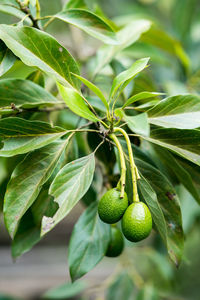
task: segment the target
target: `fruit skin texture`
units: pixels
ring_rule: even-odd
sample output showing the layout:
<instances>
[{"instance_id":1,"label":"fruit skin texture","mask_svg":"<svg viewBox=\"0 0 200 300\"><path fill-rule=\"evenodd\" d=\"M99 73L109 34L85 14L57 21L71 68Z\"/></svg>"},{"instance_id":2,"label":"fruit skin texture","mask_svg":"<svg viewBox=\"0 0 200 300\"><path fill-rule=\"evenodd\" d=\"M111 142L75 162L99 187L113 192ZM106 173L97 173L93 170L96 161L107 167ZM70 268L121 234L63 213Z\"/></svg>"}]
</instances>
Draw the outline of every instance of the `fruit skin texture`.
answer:
<instances>
[{"instance_id":1,"label":"fruit skin texture","mask_svg":"<svg viewBox=\"0 0 200 300\"><path fill-rule=\"evenodd\" d=\"M124 193L124 196L121 200L120 195L120 191L115 188L113 188L104 194L99 202L98 209L99 216L102 221L106 223L111 224L118 222L122 217L124 213L128 206L128 200L127 195L128 194Z\"/></svg>"},{"instance_id":2,"label":"fruit skin texture","mask_svg":"<svg viewBox=\"0 0 200 300\"><path fill-rule=\"evenodd\" d=\"M119 256L122 252L124 248L124 239L122 234L120 230L116 227L111 227L111 239L107 249L106 256L111 257L115 257Z\"/></svg>"},{"instance_id":3,"label":"fruit skin texture","mask_svg":"<svg viewBox=\"0 0 200 300\"><path fill-rule=\"evenodd\" d=\"M140 241L146 238L150 233L152 229L152 217L148 207L142 202L135 202L137 203L132 203L127 209L122 219L122 231L124 235L129 241L136 242Z\"/></svg>"}]
</instances>

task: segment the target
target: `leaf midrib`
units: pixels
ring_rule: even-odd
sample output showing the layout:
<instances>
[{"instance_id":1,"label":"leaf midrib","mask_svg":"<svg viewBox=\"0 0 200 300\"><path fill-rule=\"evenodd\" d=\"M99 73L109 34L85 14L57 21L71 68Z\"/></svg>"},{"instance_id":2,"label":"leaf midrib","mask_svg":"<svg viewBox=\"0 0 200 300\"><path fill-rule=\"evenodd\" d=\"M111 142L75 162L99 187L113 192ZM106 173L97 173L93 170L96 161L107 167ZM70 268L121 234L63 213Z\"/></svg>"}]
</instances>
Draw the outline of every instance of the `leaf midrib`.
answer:
<instances>
[{"instance_id":1,"label":"leaf midrib","mask_svg":"<svg viewBox=\"0 0 200 300\"><path fill-rule=\"evenodd\" d=\"M30 178L38 173L43 172L44 176L41 176L41 178L35 186L34 190L30 196L29 195L29 200L30 200L39 187L40 187L45 176L51 168L56 161L58 157L59 157L66 145L64 142L60 150L55 157L48 166L49 167L42 171L40 170L37 172L36 172L29 177ZM27 201L25 206L20 215L20 217L26 212L27 208L29 205L28 201ZM11 207L10 205L11 208L15 202L19 199L17 197L14 202L13 200ZM19 223L20 219L19 217L19 220L17 221L15 226ZM40 162L46 159L45 157L44 159L39 161ZM15 228L14 228L12 233L14 233ZM23 193L19 196L23 195ZM24 191L27 192L27 191L28 190Z\"/></svg>"},{"instance_id":2,"label":"leaf midrib","mask_svg":"<svg viewBox=\"0 0 200 300\"><path fill-rule=\"evenodd\" d=\"M34 52L30 51L30 49L29 49L22 44L21 44L10 35L8 35L4 30L3 33L7 36L13 41L14 41L13 44L17 43L19 45L23 47L27 51L37 59L38 59L43 62L45 66L46 65L49 68L56 74L60 77L62 78L69 84L74 88L74 86L70 83L72 82L67 81L65 77L64 77L55 70L51 67L53 66L48 65L45 61L41 60L41 57L37 56L36 55ZM38 48L34 48L38 51L37 52L39 51ZM20 57L17 55L16 55L16 56ZM0 29L1 31L1 27ZM62 73L63 75L63 72Z\"/></svg>"}]
</instances>

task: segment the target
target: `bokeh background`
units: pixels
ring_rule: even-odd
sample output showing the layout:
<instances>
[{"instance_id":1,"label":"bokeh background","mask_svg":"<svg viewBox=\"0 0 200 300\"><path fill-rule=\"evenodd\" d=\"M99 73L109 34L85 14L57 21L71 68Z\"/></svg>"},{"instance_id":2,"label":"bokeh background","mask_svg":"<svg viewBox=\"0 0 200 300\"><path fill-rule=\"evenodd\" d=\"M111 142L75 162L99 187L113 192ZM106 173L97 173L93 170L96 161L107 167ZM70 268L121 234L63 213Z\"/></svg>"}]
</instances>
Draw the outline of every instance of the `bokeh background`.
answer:
<instances>
[{"instance_id":1,"label":"bokeh background","mask_svg":"<svg viewBox=\"0 0 200 300\"><path fill-rule=\"evenodd\" d=\"M200 0L101 0L97 1L85 0L92 10L97 3L105 14L120 26L122 26L135 19L147 19L153 22L155 30L152 35L144 34L141 39L124 50L117 57L125 66L136 59L147 56L151 56L150 67L146 74L135 82L135 92L144 89L154 91L161 91L171 95L182 93L200 93ZM180 196L183 219L183 225L185 233L185 248L183 261L179 269L175 268L169 260L160 239L155 233L146 241L133 246L129 245L123 255L118 259L110 259L106 258L92 271L84 277L85 289L81 296L74 296L78 299L122 299L153 300L157 299L176 300L200 300L200 209L192 198L183 187L179 186L177 190ZM84 209L84 203L80 202L73 210L71 214L63 221L37 245L30 251L14 262L11 257L10 248L11 242L3 224L2 215L0 215L0 295L0 299L39 299L48 290L64 283L70 281L67 265L67 246L73 226ZM76 29L61 22L56 21L48 27L48 31L60 41L74 56L82 65L83 73L88 74L93 66L93 58L101 43ZM124 281L124 287L118 295L114 293L115 286L111 287L109 291L105 292L115 273L121 274L125 270L131 268L134 281L133 287L125 276L118 279ZM59 12L67 1L55 0L41 0L42 14L47 15ZM25 78L33 70L17 62L11 70L6 73L3 77L12 77ZM3 185L5 185L5 166L2 158L0 160L0 196L2 202L3 192ZM17 21L11 16L0 13L0 23L12 24ZM75 116L63 114L61 122L68 126ZM54 83L46 78L46 88L54 92ZM99 84L104 85L104 73L97 78Z\"/></svg>"}]
</instances>

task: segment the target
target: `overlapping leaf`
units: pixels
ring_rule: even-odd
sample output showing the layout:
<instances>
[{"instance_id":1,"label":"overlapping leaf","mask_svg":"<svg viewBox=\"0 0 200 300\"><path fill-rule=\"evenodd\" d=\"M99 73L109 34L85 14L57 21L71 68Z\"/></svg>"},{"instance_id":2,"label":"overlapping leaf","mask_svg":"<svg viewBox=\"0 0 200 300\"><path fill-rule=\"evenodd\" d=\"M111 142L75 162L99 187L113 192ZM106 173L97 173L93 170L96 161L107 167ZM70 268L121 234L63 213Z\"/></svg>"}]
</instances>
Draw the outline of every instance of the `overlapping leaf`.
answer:
<instances>
[{"instance_id":1,"label":"overlapping leaf","mask_svg":"<svg viewBox=\"0 0 200 300\"><path fill-rule=\"evenodd\" d=\"M64 6L65 9L78 8L85 8L87 7L85 1L83 0L69 0Z\"/></svg>"},{"instance_id":2,"label":"overlapping leaf","mask_svg":"<svg viewBox=\"0 0 200 300\"><path fill-rule=\"evenodd\" d=\"M139 180L138 181L139 190L148 206L150 209L152 216L154 222L157 228L157 229L161 236L165 244L167 245L167 227L166 223L162 210L158 201L156 193L151 186L147 180L141 175L141 179Z\"/></svg>"},{"instance_id":3,"label":"overlapping leaf","mask_svg":"<svg viewBox=\"0 0 200 300\"><path fill-rule=\"evenodd\" d=\"M14 1L9 3L7 2L1 1L0 6L0 12L14 16L20 19L22 19L27 15L19 9L19 6L16 1ZM31 26L32 24L32 23L31 19L27 16L25 20L24 20L26 24Z\"/></svg>"},{"instance_id":4,"label":"overlapping leaf","mask_svg":"<svg viewBox=\"0 0 200 300\"><path fill-rule=\"evenodd\" d=\"M12 242L12 247L11 249L12 253L12 257L15 258L15 259L28 251L36 244L40 241L40 228L35 224L33 216L30 210L28 210L22 218L20 222L18 230Z\"/></svg>"},{"instance_id":5,"label":"overlapping leaf","mask_svg":"<svg viewBox=\"0 0 200 300\"><path fill-rule=\"evenodd\" d=\"M146 67L149 60L149 58L142 58L133 63L133 64L130 68L125 71L121 72L113 81L113 82L110 93L110 98L113 98L117 92L117 90L120 94L123 90L134 77Z\"/></svg>"},{"instance_id":6,"label":"overlapping leaf","mask_svg":"<svg viewBox=\"0 0 200 300\"><path fill-rule=\"evenodd\" d=\"M113 46L115 45L106 45L102 47L98 50L97 55L95 59L95 66L94 70L93 75L95 75L107 64L122 50L132 44L140 38L141 34L147 31L148 31L151 26L151 22L147 20L142 19L140 20L135 20L131 22L126 26L119 31L117 33L117 40L119 41L119 45Z\"/></svg>"},{"instance_id":7,"label":"overlapping leaf","mask_svg":"<svg viewBox=\"0 0 200 300\"><path fill-rule=\"evenodd\" d=\"M137 166L141 176L141 179L138 180L138 185L140 193L146 202L151 211L154 222L167 248L169 255L174 263L178 266L182 258L184 238L183 236L182 221L181 212L178 197L175 190L169 181L154 165L150 158L139 148L134 146L133 148L135 160ZM127 180L127 191L130 198L132 197L132 186L130 178L130 166L131 165L127 164L127 173L129 180ZM122 143L124 149L127 154L127 149L126 144Z\"/></svg>"},{"instance_id":8,"label":"overlapping leaf","mask_svg":"<svg viewBox=\"0 0 200 300\"><path fill-rule=\"evenodd\" d=\"M113 44L118 44L115 33L114 32L110 25L105 22L105 20L104 20L95 14L85 9L76 8L72 8L59 12L58 14L54 15L54 17L73 25L76 26L92 36L103 41L104 43Z\"/></svg>"},{"instance_id":9,"label":"overlapping leaf","mask_svg":"<svg viewBox=\"0 0 200 300\"><path fill-rule=\"evenodd\" d=\"M0 24L0 39L2 39L9 49L27 65L30 66L35 66L65 85L68 84L78 89L80 86L79 81L69 72L75 73L79 73L78 67L74 59L68 51L61 45L57 42L55 38L44 32L30 27L22 26L24 27L16 26L16 27L8 25Z\"/></svg>"},{"instance_id":10,"label":"overlapping leaf","mask_svg":"<svg viewBox=\"0 0 200 300\"><path fill-rule=\"evenodd\" d=\"M49 231L67 215L77 203L84 195L90 187L94 174L95 164L94 153L71 162L66 165L61 169L52 183L50 187L50 194L54 197L54 201L58 203L59 207L56 213L52 218L44 217L42 223L42 230L41 234L44 235Z\"/></svg>"},{"instance_id":11,"label":"overlapping leaf","mask_svg":"<svg viewBox=\"0 0 200 300\"><path fill-rule=\"evenodd\" d=\"M71 282L65 283L55 288L51 289L44 294L42 298L45 299L71 299L78 296L79 294L85 290L87 286L86 282L82 280L83 281L79 281L72 283Z\"/></svg>"},{"instance_id":12,"label":"overlapping leaf","mask_svg":"<svg viewBox=\"0 0 200 300\"><path fill-rule=\"evenodd\" d=\"M45 84L45 79L43 73L39 70L35 70L37 71L34 71L29 75L28 76L26 79L31 81L39 85L44 88Z\"/></svg>"},{"instance_id":13,"label":"overlapping leaf","mask_svg":"<svg viewBox=\"0 0 200 300\"><path fill-rule=\"evenodd\" d=\"M43 105L50 106L61 103L57 99L44 89L38 85L34 83L29 80L15 79L4 79L0 81L0 114L8 113L18 111L19 108L31 108ZM14 110L10 107L14 105Z\"/></svg>"},{"instance_id":14,"label":"overlapping leaf","mask_svg":"<svg viewBox=\"0 0 200 300\"><path fill-rule=\"evenodd\" d=\"M113 300L111 299L119 300L123 299L124 300L129 300L133 299L134 295L133 297L134 286L133 281L129 275L125 272L120 273L111 284L108 289L106 293L106 300Z\"/></svg>"},{"instance_id":15,"label":"overlapping leaf","mask_svg":"<svg viewBox=\"0 0 200 300\"><path fill-rule=\"evenodd\" d=\"M3 147L0 150L0 156L4 156L7 157L25 153L42 147L52 142L67 133L65 129L58 127L51 127L48 123L37 121L29 121L24 119L13 117L14 118L10 118L0 119L0 138L3 143Z\"/></svg>"},{"instance_id":16,"label":"overlapping leaf","mask_svg":"<svg viewBox=\"0 0 200 300\"><path fill-rule=\"evenodd\" d=\"M183 176L182 181L179 179L188 190L193 196L197 201L199 204L199 198L193 190L193 192L191 191L195 188L198 194L200 194L200 167L178 156L175 156L175 158L178 164L183 168L187 175L188 174L189 174L189 178L191 177L192 181L193 184L189 187L188 185L190 184L190 179L188 179L187 186L186 184L186 180L185 175ZM185 181L185 183L182 182Z\"/></svg>"},{"instance_id":17,"label":"overlapping leaf","mask_svg":"<svg viewBox=\"0 0 200 300\"><path fill-rule=\"evenodd\" d=\"M157 26L152 26L149 31L142 36L141 40L147 43L155 46L169 53L178 57L182 64L188 70L190 62L189 59L180 42L169 35L164 31Z\"/></svg>"},{"instance_id":18,"label":"overlapping leaf","mask_svg":"<svg viewBox=\"0 0 200 300\"><path fill-rule=\"evenodd\" d=\"M15 8L20 8L19 2L18 4L16 0L1 0L1 4L5 5L9 5L17 7Z\"/></svg>"},{"instance_id":19,"label":"overlapping leaf","mask_svg":"<svg viewBox=\"0 0 200 300\"><path fill-rule=\"evenodd\" d=\"M200 166L200 130L196 129L187 129L163 128L156 128L158 129L154 129L151 131L151 135L152 136L148 137L143 136L144 139L148 140L148 141L172 151L186 159Z\"/></svg>"},{"instance_id":20,"label":"overlapping leaf","mask_svg":"<svg viewBox=\"0 0 200 300\"><path fill-rule=\"evenodd\" d=\"M160 95L162 95L162 93L150 92L141 92L139 93L134 95L127 100L124 104L122 108L124 108L136 102L136 101L152 98L156 97Z\"/></svg>"},{"instance_id":21,"label":"overlapping leaf","mask_svg":"<svg viewBox=\"0 0 200 300\"><path fill-rule=\"evenodd\" d=\"M167 98L161 101L151 109L148 111L149 121L153 124L164 127L168 128L191 129L200 127L200 96L189 94L184 95L179 95Z\"/></svg>"},{"instance_id":22,"label":"overlapping leaf","mask_svg":"<svg viewBox=\"0 0 200 300\"><path fill-rule=\"evenodd\" d=\"M150 131L150 127L148 121L147 115L146 113L142 113L135 116L128 116L125 114L123 114L123 118L124 120L127 124L130 129L137 134L140 134L145 136L149 136Z\"/></svg>"},{"instance_id":23,"label":"overlapping leaf","mask_svg":"<svg viewBox=\"0 0 200 300\"><path fill-rule=\"evenodd\" d=\"M70 240L68 257L69 263L70 273L72 280L76 280L91 270L104 256L106 252L110 238L110 225L103 223L100 219L98 215L97 209L97 205L95 202L91 204L81 216L75 226Z\"/></svg>"},{"instance_id":24,"label":"overlapping leaf","mask_svg":"<svg viewBox=\"0 0 200 300\"><path fill-rule=\"evenodd\" d=\"M33 204L21 219L19 226L13 241L12 242L12 256L15 258L20 256L31 249L34 245L38 243L41 239L40 234L41 221L44 214L50 217L54 214L57 208L56 204L53 199L48 193L48 187L41 190L39 195Z\"/></svg>"},{"instance_id":25,"label":"overlapping leaf","mask_svg":"<svg viewBox=\"0 0 200 300\"><path fill-rule=\"evenodd\" d=\"M0 76L1 76L5 73L12 67L16 60L16 58L12 52L8 49L4 43L0 40Z\"/></svg>"},{"instance_id":26,"label":"overlapping leaf","mask_svg":"<svg viewBox=\"0 0 200 300\"><path fill-rule=\"evenodd\" d=\"M171 184L168 180L159 170L145 162L140 160L136 159L136 164L144 178L150 183L151 189L146 182L144 186L144 181L139 181L140 189L143 196L150 208L154 217L154 221L167 247L169 255L174 263L178 266L181 260L183 252L184 237L183 233L181 212L178 197L175 190ZM155 194L152 193L152 188L156 193L159 205L161 208L164 216L165 222L165 227L162 221L162 214L159 214L159 210L155 200ZM166 227L166 236L164 236L165 232ZM152 197L147 196L152 194ZM163 224L161 228L161 223Z\"/></svg>"},{"instance_id":27,"label":"overlapping leaf","mask_svg":"<svg viewBox=\"0 0 200 300\"><path fill-rule=\"evenodd\" d=\"M165 149L162 148L155 145L154 146L154 150L155 148L156 152L161 159L170 170L176 175L178 179L185 187L191 194L198 203L199 205L200 203L200 195L199 190L200 189L195 186L195 181L196 176L192 176L191 171L192 170L188 171L187 168L182 166L177 158L171 153Z\"/></svg>"},{"instance_id":28,"label":"overlapping leaf","mask_svg":"<svg viewBox=\"0 0 200 300\"><path fill-rule=\"evenodd\" d=\"M87 105L84 100L78 92L72 89L64 87L63 85L59 84L58 87L61 95L63 99L69 108L76 114L80 116L93 122L96 122L100 120L92 113Z\"/></svg>"},{"instance_id":29,"label":"overlapping leaf","mask_svg":"<svg viewBox=\"0 0 200 300\"><path fill-rule=\"evenodd\" d=\"M105 97L99 88L85 78L79 75L75 74L73 75L75 76L79 79L92 91L98 96L103 103L107 109L109 108L108 103Z\"/></svg>"},{"instance_id":30,"label":"overlapping leaf","mask_svg":"<svg viewBox=\"0 0 200 300\"><path fill-rule=\"evenodd\" d=\"M48 180L56 166L61 155L68 141L69 140L60 141L30 153L15 169L8 184L6 193L4 201L4 216L5 222L7 229L11 236L13 238L17 230L20 221L22 217L38 196L43 184Z\"/></svg>"}]
</instances>

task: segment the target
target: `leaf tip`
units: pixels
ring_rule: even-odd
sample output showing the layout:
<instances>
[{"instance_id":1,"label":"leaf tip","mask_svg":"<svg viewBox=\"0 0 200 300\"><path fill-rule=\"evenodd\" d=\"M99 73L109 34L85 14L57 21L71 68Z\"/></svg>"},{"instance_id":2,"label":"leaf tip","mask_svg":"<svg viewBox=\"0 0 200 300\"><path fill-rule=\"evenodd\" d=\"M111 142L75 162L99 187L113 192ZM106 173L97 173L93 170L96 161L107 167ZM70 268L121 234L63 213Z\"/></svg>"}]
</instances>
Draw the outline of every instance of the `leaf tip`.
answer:
<instances>
[{"instance_id":1,"label":"leaf tip","mask_svg":"<svg viewBox=\"0 0 200 300\"><path fill-rule=\"evenodd\" d=\"M44 216L42 220L41 232L40 236L42 237L51 230L55 222L54 222L53 218Z\"/></svg>"},{"instance_id":2,"label":"leaf tip","mask_svg":"<svg viewBox=\"0 0 200 300\"><path fill-rule=\"evenodd\" d=\"M19 219L11 220L9 218L8 216L7 218L7 214L8 213L4 212L4 220L6 228L12 240L14 239L17 229L19 221L17 220Z\"/></svg>"},{"instance_id":3,"label":"leaf tip","mask_svg":"<svg viewBox=\"0 0 200 300\"><path fill-rule=\"evenodd\" d=\"M178 269L180 265L181 261L181 259L178 259L175 253L171 250L168 251L170 257L172 261L175 265L176 268Z\"/></svg>"}]
</instances>

